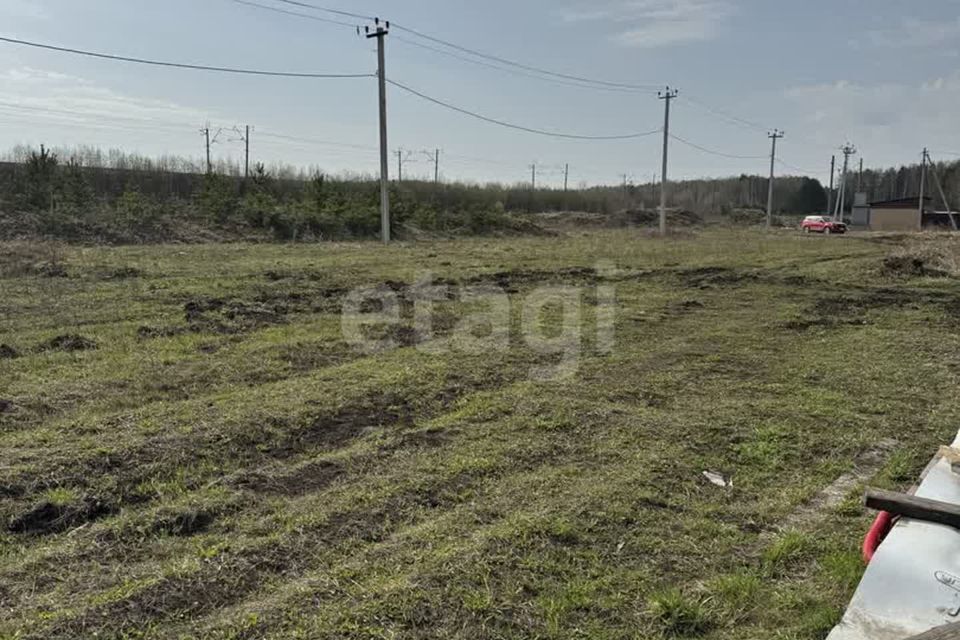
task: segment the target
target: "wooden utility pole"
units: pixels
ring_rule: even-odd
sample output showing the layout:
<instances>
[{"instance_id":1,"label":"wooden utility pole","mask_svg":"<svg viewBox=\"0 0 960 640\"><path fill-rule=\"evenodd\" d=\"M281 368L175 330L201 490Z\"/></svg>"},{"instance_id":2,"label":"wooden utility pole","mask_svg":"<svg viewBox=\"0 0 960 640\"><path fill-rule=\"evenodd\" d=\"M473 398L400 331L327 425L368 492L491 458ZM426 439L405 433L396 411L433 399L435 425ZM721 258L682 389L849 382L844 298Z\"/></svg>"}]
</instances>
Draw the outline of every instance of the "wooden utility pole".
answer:
<instances>
[{"instance_id":1,"label":"wooden utility pole","mask_svg":"<svg viewBox=\"0 0 960 640\"><path fill-rule=\"evenodd\" d=\"M774 175L776 155L776 147L778 139L784 137L784 132L774 129L774 131L767 136L772 140L772 146L770 162L770 174L768 186L768 195L766 217L766 225L768 229L772 227L772 216L774 189Z\"/></svg>"},{"instance_id":2,"label":"wooden utility pole","mask_svg":"<svg viewBox=\"0 0 960 640\"><path fill-rule=\"evenodd\" d=\"M568 189L569 166L568 162L565 164L564 175L564 193L566 193Z\"/></svg>"},{"instance_id":3,"label":"wooden utility pole","mask_svg":"<svg viewBox=\"0 0 960 640\"><path fill-rule=\"evenodd\" d=\"M398 183L402 183L402 165L403 161L402 156L402 149L398 149L396 152L397 156L398 168L397 176L398 174Z\"/></svg>"},{"instance_id":4,"label":"wooden utility pole","mask_svg":"<svg viewBox=\"0 0 960 640\"><path fill-rule=\"evenodd\" d=\"M381 218L381 236L383 243L388 244L390 240L390 216L388 162L387 116L386 80L385 69L385 37L389 32L390 25L389 20L381 25L379 18L375 18L372 31L369 26L365 27L366 38L377 38L378 48L378 71L379 97L380 148Z\"/></svg>"},{"instance_id":5,"label":"wooden utility pole","mask_svg":"<svg viewBox=\"0 0 960 640\"><path fill-rule=\"evenodd\" d=\"M857 186L857 193L861 192L862 188L863 170L863 164L864 162L862 156L859 161L859 166Z\"/></svg>"},{"instance_id":6,"label":"wooden utility pole","mask_svg":"<svg viewBox=\"0 0 960 640\"><path fill-rule=\"evenodd\" d=\"M532 191L536 191L536 163L534 163L530 165L531 167L531 177Z\"/></svg>"},{"instance_id":7,"label":"wooden utility pole","mask_svg":"<svg viewBox=\"0 0 960 640\"><path fill-rule=\"evenodd\" d=\"M434 180L435 184L439 184L439 169L440 149L435 149L434 158Z\"/></svg>"},{"instance_id":8,"label":"wooden utility pole","mask_svg":"<svg viewBox=\"0 0 960 640\"><path fill-rule=\"evenodd\" d=\"M663 134L663 142L661 184L660 218L659 222L660 232L661 236L666 236L667 232L667 214L666 210L667 202L668 172L669 131L670 111L671 100L677 97L678 91L667 86L663 92L658 92L658 98L665 101L665 110Z\"/></svg>"}]
</instances>

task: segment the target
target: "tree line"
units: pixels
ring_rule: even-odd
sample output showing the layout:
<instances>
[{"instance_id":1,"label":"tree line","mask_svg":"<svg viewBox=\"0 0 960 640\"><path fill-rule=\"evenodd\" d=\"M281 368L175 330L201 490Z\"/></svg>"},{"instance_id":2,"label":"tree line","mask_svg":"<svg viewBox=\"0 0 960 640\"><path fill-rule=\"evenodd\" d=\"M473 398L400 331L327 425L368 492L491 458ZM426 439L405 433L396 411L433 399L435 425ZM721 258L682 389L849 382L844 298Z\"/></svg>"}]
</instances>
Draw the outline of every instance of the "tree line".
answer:
<instances>
[{"instance_id":1,"label":"tree line","mask_svg":"<svg viewBox=\"0 0 960 640\"><path fill-rule=\"evenodd\" d=\"M218 162L209 174L198 161L174 156L155 158L88 147L52 150L43 146L35 148L16 147L0 165L0 238L40 236L95 242L129 243L220 239L269 238L284 241L371 238L379 233L379 184L373 175L327 175L319 169L255 164L249 178L236 163ZM655 210L659 203L659 184L604 186L574 189L532 188L530 184L471 184L411 180L391 184L393 223L399 237L407 233L476 234L530 230L521 213L576 211L607 215ZM672 182L669 188L670 206L695 216L737 219L746 211L760 211L766 206L768 180L761 176L744 174L733 177ZM776 213L787 217L826 211L827 191L817 179L799 176L784 176L775 181ZM919 166L865 171L859 181L872 200L914 195L919 187ZM938 165L939 175L950 198L960 194L960 163ZM849 180L847 203L853 202L854 180Z\"/></svg>"}]
</instances>

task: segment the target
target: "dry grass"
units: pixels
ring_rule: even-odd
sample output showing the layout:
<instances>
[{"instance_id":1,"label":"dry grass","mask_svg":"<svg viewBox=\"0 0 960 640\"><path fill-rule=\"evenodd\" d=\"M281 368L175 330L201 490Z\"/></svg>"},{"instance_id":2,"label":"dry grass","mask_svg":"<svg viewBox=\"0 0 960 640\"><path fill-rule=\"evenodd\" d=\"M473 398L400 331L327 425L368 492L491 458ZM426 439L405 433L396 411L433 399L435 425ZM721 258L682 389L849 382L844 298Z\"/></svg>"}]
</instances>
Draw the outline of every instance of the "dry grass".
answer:
<instances>
[{"instance_id":1,"label":"dry grass","mask_svg":"<svg viewBox=\"0 0 960 640\"><path fill-rule=\"evenodd\" d=\"M896 247L884 260L883 270L886 275L904 277L960 277L960 237L952 233L929 232L912 236L901 246Z\"/></svg>"},{"instance_id":2,"label":"dry grass","mask_svg":"<svg viewBox=\"0 0 960 640\"><path fill-rule=\"evenodd\" d=\"M66 275L64 263L65 250L63 245L55 242L33 241L13 241L9 242L0 242L0 277L40 276L53 277L62 277Z\"/></svg>"},{"instance_id":3,"label":"dry grass","mask_svg":"<svg viewBox=\"0 0 960 640\"><path fill-rule=\"evenodd\" d=\"M704 231L665 240L622 229L556 238L477 239L384 247L374 243L286 246L225 245L67 250L62 258L68 277L48 278L33 267L0 279L0 336L15 357L0 358L0 638L492 639L773 638L819 640L840 615L860 574L858 545L870 518L857 502L858 486L838 506L819 497L886 438L899 441L898 455L878 455L871 483L893 488L914 478L933 449L956 431L960 401L951 393L960 365L956 279L893 280L878 273L889 246L856 237L804 237L794 232ZM467 354L418 350L413 331L395 349L368 354L345 345L337 312L346 289L381 284L403 295L424 271L456 284L496 284L516 306L532 288L554 284L582 287L585 344L578 372L568 379L543 381L529 375L544 359L514 335L507 350ZM616 289L616 350L596 350L591 329L601 284ZM436 324L459 320L468 304L451 298L441 303ZM702 478L708 468L734 480L732 487L718 488Z\"/></svg>"}]
</instances>

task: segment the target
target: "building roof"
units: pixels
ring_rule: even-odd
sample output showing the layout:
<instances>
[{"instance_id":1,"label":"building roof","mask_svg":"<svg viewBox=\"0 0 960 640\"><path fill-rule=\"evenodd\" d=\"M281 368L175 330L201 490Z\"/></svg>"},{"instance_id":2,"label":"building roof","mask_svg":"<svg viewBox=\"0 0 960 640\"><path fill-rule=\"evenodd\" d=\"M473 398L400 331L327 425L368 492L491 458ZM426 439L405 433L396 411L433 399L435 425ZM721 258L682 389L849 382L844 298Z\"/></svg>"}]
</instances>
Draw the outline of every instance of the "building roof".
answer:
<instances>
[{"instance_id":1,"label":"building roof","mask_svg":"<svg viewBox=\"0 0 960 640\"><path fill-rule=\"evenodd\" d=\"M919 201L918 196L911 197L873 202L869 205L873 208L892 208L896 209L903 208L917 208ZM928 196L924 196L924 202L925 204L931 200L932 198Z\"/></svg>"}]
</instances>

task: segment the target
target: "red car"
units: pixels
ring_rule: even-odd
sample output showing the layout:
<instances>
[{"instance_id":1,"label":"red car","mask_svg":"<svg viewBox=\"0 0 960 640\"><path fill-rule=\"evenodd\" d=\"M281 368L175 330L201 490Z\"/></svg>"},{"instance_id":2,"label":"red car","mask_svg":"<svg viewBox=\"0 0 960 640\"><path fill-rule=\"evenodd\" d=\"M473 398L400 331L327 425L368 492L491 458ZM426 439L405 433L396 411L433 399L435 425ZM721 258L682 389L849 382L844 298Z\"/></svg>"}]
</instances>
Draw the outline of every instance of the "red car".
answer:
<instances>
[{"instance_id":1,"label":"red car","mask_svg":"<svg viewBox=\"0 0 960 640\"><path fill-rule=\"evenodd\" d=\"M829 234L835 233L842 234L847 231L847 225L844 223L825 216L806 216L801 224L801 228L804 233L816 232L820 233Z\"/></svg>"}]
</instances>

